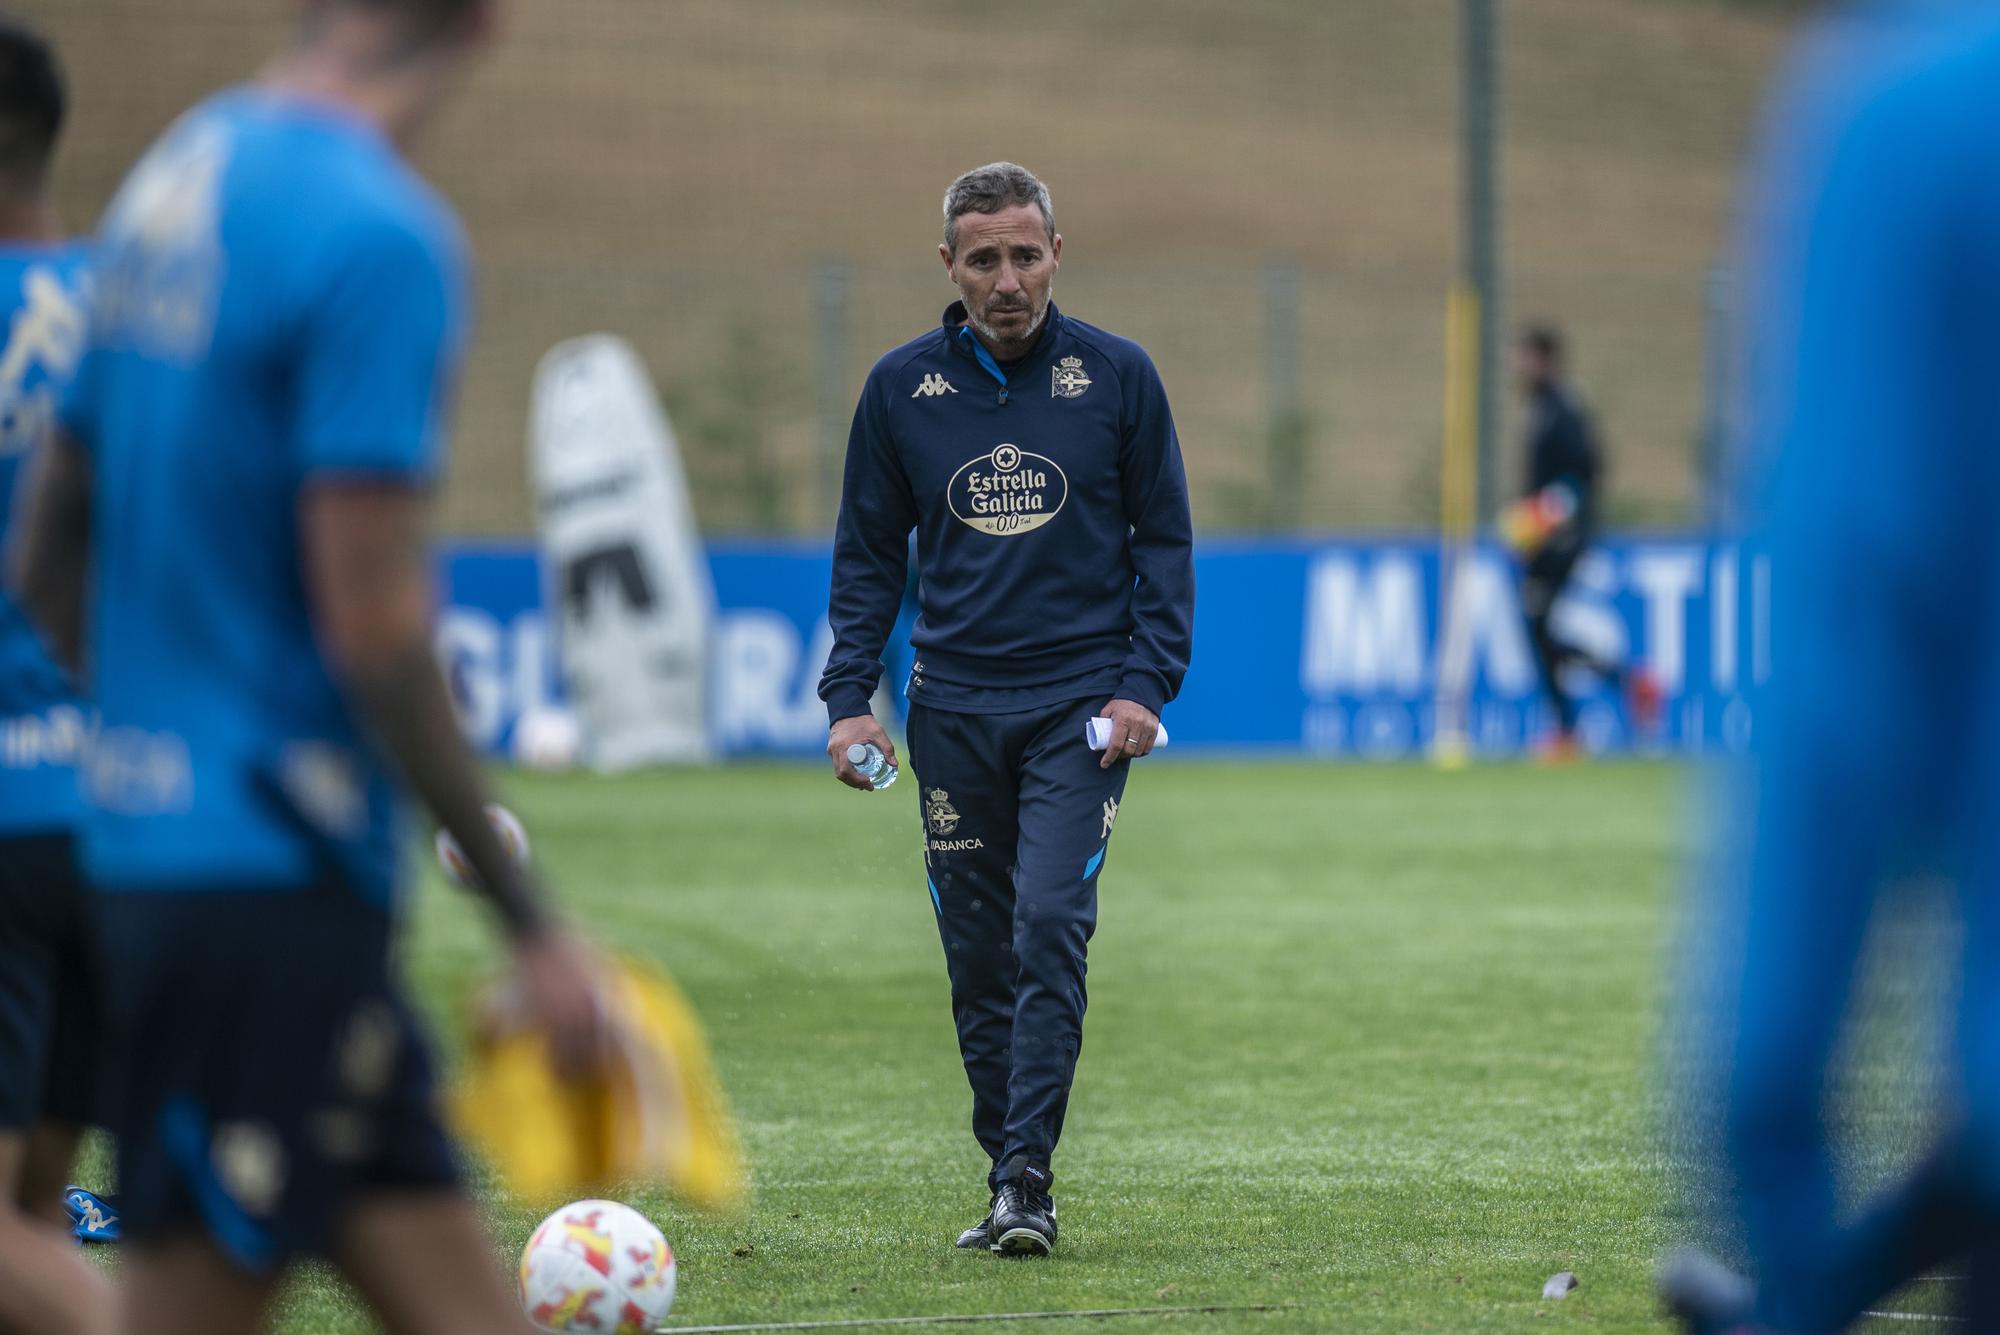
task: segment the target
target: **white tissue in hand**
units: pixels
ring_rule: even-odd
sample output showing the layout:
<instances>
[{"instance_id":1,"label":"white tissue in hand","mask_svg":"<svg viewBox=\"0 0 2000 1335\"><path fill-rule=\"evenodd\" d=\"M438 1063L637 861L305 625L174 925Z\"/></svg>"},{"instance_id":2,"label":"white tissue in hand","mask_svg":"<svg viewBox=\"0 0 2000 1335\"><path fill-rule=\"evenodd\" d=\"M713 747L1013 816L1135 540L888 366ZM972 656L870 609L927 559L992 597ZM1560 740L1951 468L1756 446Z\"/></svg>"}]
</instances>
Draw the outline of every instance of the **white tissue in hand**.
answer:
<instances>
[{"instance_id":1,"label":"white tissue in hand","mask_svg":"<svg viewBox=\"0 0 2000 1335\"><path fill-rule=\"evenodd\" d=\"M1099 716L1087 720L1086 729L1086 741L1090 750L1099 751L1105 749L1109 742L1114 720ZM1154 748L1165 747L1168 742L1168 733L1163 723L1159 726L1154 742Z\"/></svg>"}]
</instances>

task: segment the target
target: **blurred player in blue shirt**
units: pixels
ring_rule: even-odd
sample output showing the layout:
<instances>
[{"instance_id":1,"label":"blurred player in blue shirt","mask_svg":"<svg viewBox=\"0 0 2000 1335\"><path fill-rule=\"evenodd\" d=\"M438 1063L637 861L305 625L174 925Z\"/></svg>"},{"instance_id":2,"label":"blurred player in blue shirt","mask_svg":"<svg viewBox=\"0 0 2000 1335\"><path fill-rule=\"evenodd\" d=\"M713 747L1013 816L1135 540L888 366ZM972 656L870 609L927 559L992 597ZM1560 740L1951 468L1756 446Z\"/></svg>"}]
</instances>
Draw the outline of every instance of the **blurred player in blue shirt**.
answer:
<instances>
[{"instance_id":1,"label":"blurred player in blue shirt","mask_svg":"<svg viewBox=\"0 0 2000 1335\"><path fill-rule=\"evenodd\" d=\"M219 1335L256 1329L286 1262L304 1252L333 1258L391 1330L480 1333L524 1328L436 1119L430 1058L388 961L403 787L414 790L458 840L510 934L525 997L565 1061L583 1064L599 1039L590 958L578 941L553 925L531 873L511 860L484 818L484 792L430 649L431 588L424 528L466 324L465 261L458 223L399 153L483 43L493 23L492 0L306 0L298 42L253 85L217 95L179 119L131 173L104 220L88 349L26 523L23 596L70 661L81 661L103 724L84 766L83 862L101 911L113 1033L130 1331Z\"/></svg>"},{"instance_id":2,"label":"blurred player in blue shirt","mask_svg":"<svg viewBox=\"0 0 2000 1335\"><path fill-rule=\"evenodd\" d=\"M0 1331L108 1332L114 1315L109 1289L95 1268L81 1264L66 1236L60 1201L83 1124L92 1113L97 1042L87 905L75 868L72 834L77 812L75 764L88 724L68 680L12 598L0 591ZM0 20L0 540L6 539L21 471L51 437L61 396L84 351L85 248L64 238L47 199L48 170L66 109L65 89L53 52L36 34Z\"/></svg>"},{"instance_id":3,"label":"blurred player in blue shirt","mask_svg":"<svg viewBox=\"0 0 2000 1335\"><path fill-rule=\"evenodd\" d=\"M1992 1245L2000 1210L2000 521L2000 6L1985 0L1857 4L1833 12L1808 37L1775 105L1751 200L1750 448L1759 482L1754 508L1773 572L1772 683L1757 703L1758 742L1735 799L1725 886L1742 922L1709 943L1721 1006L1706 1065L1722 1101L1722 1134L1734 1220L1754 1271L1747 1284L1688 1257L1669 1268L1664 1287L1692 1329L1821 1332L1845 1328L1885 1292L1947 1260ZM1907 1180L1854 1217L1839 1207L1823 1103L1870 916L1908 876L1946 877L1959 888L1965 930L1951 1106L1943 1136ZM1977 1330L2000 1330L2000 1280L1991 1251L1968 1265L1967 1315Z\"/></svg>"}]
</instances>

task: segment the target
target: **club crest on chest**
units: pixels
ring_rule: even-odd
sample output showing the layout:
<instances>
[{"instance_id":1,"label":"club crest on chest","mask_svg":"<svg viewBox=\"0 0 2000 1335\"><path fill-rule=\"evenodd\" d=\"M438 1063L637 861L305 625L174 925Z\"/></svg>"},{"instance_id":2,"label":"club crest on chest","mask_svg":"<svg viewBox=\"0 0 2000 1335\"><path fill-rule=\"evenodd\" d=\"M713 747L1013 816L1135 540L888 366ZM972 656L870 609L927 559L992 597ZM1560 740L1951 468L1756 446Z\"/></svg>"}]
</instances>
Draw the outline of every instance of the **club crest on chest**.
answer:
<instances>
[{"instance_id":1,"label":"club crest on chest","mask_svg":"<svg viewBox=\"0 0 2000 1335\"><path fill-rule=\"evenodd\" d=\"M1085 372L1080 358L1073 355L1062 358L1052 370L1052 397L1072 399L1079 397L1094 383Z\"/></svg>"}]
</instances>

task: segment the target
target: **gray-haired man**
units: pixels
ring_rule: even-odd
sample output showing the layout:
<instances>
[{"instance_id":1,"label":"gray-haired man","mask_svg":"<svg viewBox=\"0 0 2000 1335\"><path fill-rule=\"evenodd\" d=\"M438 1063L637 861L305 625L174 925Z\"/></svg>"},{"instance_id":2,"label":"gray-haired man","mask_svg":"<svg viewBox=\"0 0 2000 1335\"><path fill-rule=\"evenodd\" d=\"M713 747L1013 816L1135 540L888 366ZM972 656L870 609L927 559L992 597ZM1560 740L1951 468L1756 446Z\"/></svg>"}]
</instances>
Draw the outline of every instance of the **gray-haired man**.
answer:
<instances>
[{"instance_id":1,"label":"gray-haired man","mask_svg":"<svg viewBox=\"0 0 2000 1335\"><path fill-rule=\"evenodd\" d=\"M868 377L850 436L829 606L835 644L820 686L832 723L829 752L840 780L867 789L845 757L850 744L870 741L893 758L893 745L868 707L905 585L908 534L916 529L920 575L909 732L926 835L926 877L946 955L961 1051L974 1095L973 1131L991 1163L989 1215L957 1241L1008 1255L1047 1255L1057 1238L1050 1163L1060 1133L1081 1038L1086 946L1096 923L1097 886L1131 759L1148 754L1188 665L1192 634L1191 524L1179 446L1159 375L1139 345L1060 314L1050 297L1062 249L1046 187L1021 166L998 162L960 176L945 194L943 264L960 293L938 327L882 357ZM1085 743L1086 721L1101 714L1113 722L1102 756Z\"/></svg>"}]
</instances>

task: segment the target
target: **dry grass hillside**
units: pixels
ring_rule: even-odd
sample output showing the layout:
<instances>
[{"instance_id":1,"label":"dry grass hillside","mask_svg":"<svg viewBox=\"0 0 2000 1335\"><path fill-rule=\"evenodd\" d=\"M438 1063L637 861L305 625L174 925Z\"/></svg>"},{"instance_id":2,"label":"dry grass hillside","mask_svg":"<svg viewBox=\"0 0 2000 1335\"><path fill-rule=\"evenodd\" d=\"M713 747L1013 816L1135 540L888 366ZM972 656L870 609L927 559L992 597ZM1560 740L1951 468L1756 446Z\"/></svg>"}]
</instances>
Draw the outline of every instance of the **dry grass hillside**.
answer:
<instances>
[{"instance_id":1,"label":"dry grass hillside","mask_svg":"<svg viewBox=\"0 0 2000 1335\"><path fill-rule=\"evenodd\" d=\"M1456 261L1457 5L1451 0L897 0L515 0L508 41L424 146L423 160L464 214L481 259L481 332L468 374L447 517L461 531L515 531L530 522L521 462L529 380L538 355L561 337L602 328L630 336L651 364L688 449L703 518L712 528L814 530L829 522L824 444L877 352L925 328L950 295L932 252L941 187L960 168L1005 155L1026 162L1051 181L1068 247L1058 295L1066 308L1148 344L1173 395L1205 525L1407 526L1429 522L1435 493L1444 292ZM1785 22L1700 0L1507 0L1502 7L1506 311L1564 320L1613 447L1614 514L1650 522L1686 514L1701 388L1703 275L1725 244L1733 179ZM71 221L91 220L131 158L174 112L212 86L241 77L281 35L290 0L15 0L64 46L79 103L60 184ZM1297 482L1271 486L1268 366L1296 355L1307 417ZM1297 345L1274 349L1264 272L1276 263L1300 274ZM848 265L845 329L833 348L816 332L815 273L828 260Z\"/></svg>"}]
</instances>

